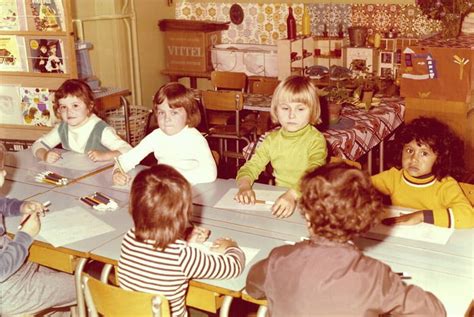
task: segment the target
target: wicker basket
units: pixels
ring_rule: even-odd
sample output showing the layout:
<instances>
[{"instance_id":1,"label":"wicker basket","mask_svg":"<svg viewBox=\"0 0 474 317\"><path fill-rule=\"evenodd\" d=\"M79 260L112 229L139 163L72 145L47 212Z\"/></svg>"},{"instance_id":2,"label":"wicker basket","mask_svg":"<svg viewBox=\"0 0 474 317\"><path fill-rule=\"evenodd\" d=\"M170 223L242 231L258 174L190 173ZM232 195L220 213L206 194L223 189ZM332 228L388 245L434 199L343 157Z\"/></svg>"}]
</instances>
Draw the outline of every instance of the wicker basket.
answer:
<instances>
[{"instance_id":1,"label":"wicker basket","mask_svg":"<svg viewBox=\"0 0 474 317\"><path fill-rule=\"evenodd\" d=\"M129 105L129 115L130 137L130 144L133 146L137 145L145 136L147 131L148 126L150 117L152 110L146 107L134 105ZM126 140L126 133L124 112L124 108L122 107L115 110L106 111L105 121L116 130L117 134Z\"/></svg>"}]
</instances>

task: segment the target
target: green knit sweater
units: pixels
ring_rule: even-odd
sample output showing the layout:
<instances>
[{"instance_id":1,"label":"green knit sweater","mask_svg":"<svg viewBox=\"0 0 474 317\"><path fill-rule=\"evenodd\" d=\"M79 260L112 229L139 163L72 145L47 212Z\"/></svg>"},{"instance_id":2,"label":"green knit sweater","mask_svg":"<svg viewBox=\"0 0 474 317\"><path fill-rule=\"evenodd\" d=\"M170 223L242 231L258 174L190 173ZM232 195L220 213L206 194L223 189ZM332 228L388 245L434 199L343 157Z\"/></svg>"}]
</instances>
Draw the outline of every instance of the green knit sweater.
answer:
<instances>
[{"instance_id":1,"label":"green knit sweater","mask_svg":"<svg viewBox=\"0 0 474 317\"><path fill-rule=\"evenodd\" d=\"M289 132L281 128L270 133L264 140L250 160L245 163L239 170L237 174L237 180L245 176L250 177L252 182L256 180L261 172L265 169L266 165L270 162L274 170L274 174L276 181L275 185L294 189L299 192L299 180L308 169L323 165L326 161L327 153L326 141L323 135L313 125L308 125L296 132Z\"/></svg>"}]
</instances>

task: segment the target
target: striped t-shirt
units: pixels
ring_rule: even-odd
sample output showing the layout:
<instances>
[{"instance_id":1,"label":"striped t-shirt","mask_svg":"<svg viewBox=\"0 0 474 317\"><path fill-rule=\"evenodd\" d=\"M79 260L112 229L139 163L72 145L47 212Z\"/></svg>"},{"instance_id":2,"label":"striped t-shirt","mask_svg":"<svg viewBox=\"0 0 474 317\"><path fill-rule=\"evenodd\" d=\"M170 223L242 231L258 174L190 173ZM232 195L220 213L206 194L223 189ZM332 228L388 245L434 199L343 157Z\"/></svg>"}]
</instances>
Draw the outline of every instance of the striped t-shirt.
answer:
<instances>
[{"instance_id":1,"label":"striped t-shirt","mask_svg":"<svg viewBox=\"0 0 474 317\"><path fill-rule=\"evenodd\" d=\"M166 296L170 303L172 316L187 316L185 304L185 297L188 286L189 280L193 278L221 279L237 277L243 270L245 263L245 256L241 249L233 247L226 249L225 254L209 254L190 246L184 240L177 240L162 250L153 248L153 241L140 242L136 240L134 229L130 229L123 238L118 269L118 278L120 286L125 289L150 293L160 293Z\"/></svg>"}]
</instances>

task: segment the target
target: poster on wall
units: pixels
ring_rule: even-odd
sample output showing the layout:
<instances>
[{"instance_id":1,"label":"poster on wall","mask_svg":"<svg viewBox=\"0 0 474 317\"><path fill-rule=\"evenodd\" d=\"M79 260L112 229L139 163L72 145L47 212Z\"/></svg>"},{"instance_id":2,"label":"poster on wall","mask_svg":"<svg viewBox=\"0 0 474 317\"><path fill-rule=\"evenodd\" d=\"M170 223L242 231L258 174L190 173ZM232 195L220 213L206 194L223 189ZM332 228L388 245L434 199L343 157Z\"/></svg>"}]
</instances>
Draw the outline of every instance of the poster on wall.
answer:
<instances>
[{"instance_id":1,"label":"poster on wall","mask_svg":"<svg viewBox=\"0 0 474 317\"><path fill-rule=\"evenodd\" d=\"M11 31L26 30L26 17L25 12L24 1L10 0L0 0L0 30Z\"/></svg>"},{"instance_id":2,"label":"poster on wall","mask_svg":"<svg viewBox=\"0 0 474 317\"><path fill-rule=\"evenodd\" d=\"M28 72L28 65L26 55L25 41L24 37L20 36L10 35L0 35L0 71L21 71Z\"/></svg>"},{"instance_id":3,"label":"poster on wall","mask_svg":"<svg viewBox=\"0 0 474 317\"><path fill-rule=\"evenodd\" d=\"M64 9L62 4L62 0L26 0L26 6L28 21L28 30L35 31L65 31Z\"/></svg>"},{"instance_id":4,"label":"poster on wall","mask_svg":"<svg viewBox=\"0 0 474 317\"><path fill-rule=\"evenodd\" d=\"M20 103L19 86L15 85L0 85L0 124L23 124L22 114L21 109Z\"/></svg>"},{"instance_id":5,"label":"poster on wall","mask_svg":"<svg viewBox=\"0 0 474 317\"><path fill-rule=\"evenodd\" d=\"M63 56L64 49L62 40L54 38L27 38L28 50L28 57L30 69L35 72L48 73L65 73L65 62Z\"/></svg>"},{"instance_id":6,"label":"poster on wall","mask_svg":"<svg viewBox=\"0 0 474 317\"><path fill-rule=\"evenodd\" d=\"M23 124L37 126L51 126L54 121L53 100L54 96L47 88L29 87L21 87L20 90L21 108Z\"/></svg>"}]
</instances>

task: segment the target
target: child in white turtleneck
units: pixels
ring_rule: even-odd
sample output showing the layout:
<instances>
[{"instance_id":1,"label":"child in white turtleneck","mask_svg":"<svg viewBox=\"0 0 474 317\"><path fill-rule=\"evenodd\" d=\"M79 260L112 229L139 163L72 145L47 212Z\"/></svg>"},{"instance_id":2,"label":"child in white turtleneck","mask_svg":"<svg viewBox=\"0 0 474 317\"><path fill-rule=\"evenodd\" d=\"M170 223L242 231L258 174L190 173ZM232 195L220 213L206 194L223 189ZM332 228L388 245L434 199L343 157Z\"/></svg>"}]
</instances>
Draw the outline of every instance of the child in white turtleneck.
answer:
<instances>
[{"instance_id":1,"label":"child in white turtleneck","mask_svg":"<svg viewBox=\"0 0 474 317\"><path fill-rule=\"evenodd\" d=\"M176 82L171 82L161 87L155 95L153 102L158 124L158 128L145 137L139 144L130 151L118 157L121 169L116 166L113 173L113 183L117 185L126 185L131 179L126 173L134 168L152 151L159 164L164 164L172 166L182 174L190 184L213 182L217 176L217 168L207 141L195 127L200 123L201 117L197 101L191 91L181 84Z\"/></svg>"}]
</instances>

